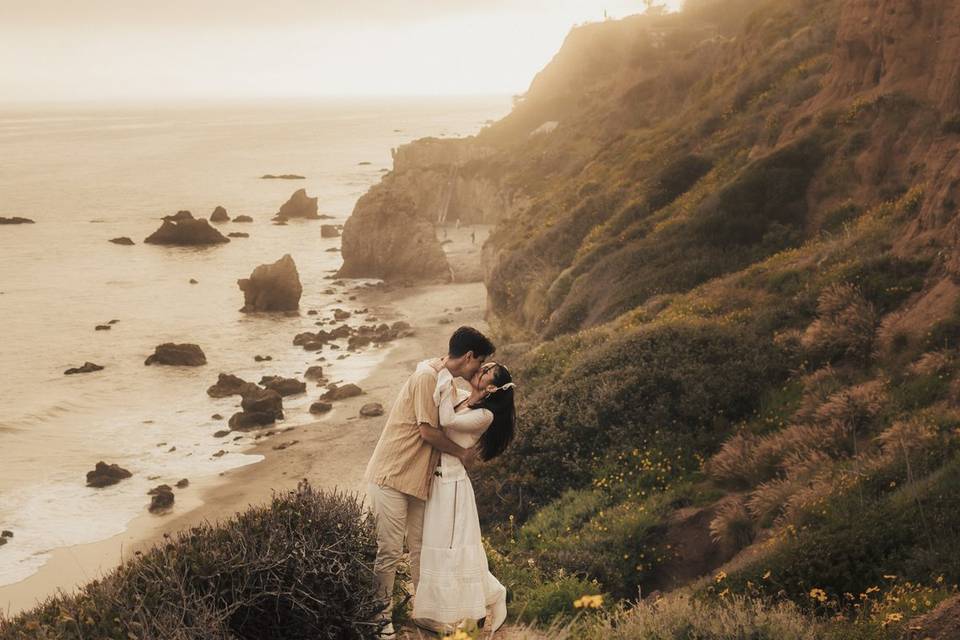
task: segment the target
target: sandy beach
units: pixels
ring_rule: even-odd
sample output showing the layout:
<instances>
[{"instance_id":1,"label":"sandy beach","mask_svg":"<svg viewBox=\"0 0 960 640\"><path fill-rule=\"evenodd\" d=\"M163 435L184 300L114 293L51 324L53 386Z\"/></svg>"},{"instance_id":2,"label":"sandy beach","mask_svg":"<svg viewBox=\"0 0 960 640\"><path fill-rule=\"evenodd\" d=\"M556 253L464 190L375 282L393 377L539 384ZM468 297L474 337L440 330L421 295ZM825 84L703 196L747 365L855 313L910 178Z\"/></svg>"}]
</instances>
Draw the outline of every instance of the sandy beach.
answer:
<instances>
[{"instance_id":1,"label":"sandy beach","mask_svg":"<svg viewBox=\"0 0 960 640\"><path fill-rule=\"evenodd\" d=\"M485 330L486 289L479 281L357 292L357 301L386 322L402 319L412 325L416 335L393 342L381 365L360 382L364 395L335 403L333 410L315 422L288 429L278 422L274 435L262 439L250 452L265 455L263 462L228 471L217 477L192 480L189 487L177 491L175 508L166 515L150 515L146 510L130 524L125 532L100 542L57 549L37 573L18 583L0 588L0 608L10 616L61 590L69 591L115 568L118 564L170 534L204 521L214 522L231 516L251 505L269 501L272 492L293 489L302 478L319 487L362 493L365 467L386 417L366 418L358 416L361 405L378 401L388 410L397 392L420 359L445 353L449 333L464 323ZM444 246L452 263L479 265L480 242L472 243L470 233L481 228L448 229L449 243ZM296 441L280 451L275 446Z\"/></svg>"}]
</instances>

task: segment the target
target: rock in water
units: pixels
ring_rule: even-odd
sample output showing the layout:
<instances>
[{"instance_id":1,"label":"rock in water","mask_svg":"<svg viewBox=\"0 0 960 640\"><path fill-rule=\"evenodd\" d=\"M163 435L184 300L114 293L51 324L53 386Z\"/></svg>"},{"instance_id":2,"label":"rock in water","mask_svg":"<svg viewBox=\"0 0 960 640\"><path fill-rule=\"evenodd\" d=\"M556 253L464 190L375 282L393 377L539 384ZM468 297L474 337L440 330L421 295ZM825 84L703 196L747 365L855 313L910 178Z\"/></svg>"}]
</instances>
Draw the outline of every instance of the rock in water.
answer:
<instances>
[{"instance_id":1,"label":"rock in water","mask_svg":"<svg viewBox=\"0 0 960 640\"><path fill-rule=\"evenodd\" d=\"M296 174L284 174L278 175L270 174L266 174L262 176L261 175L261 179L279 179L292 180L305 179L305 176L300 175Z\"/></svg>"},{"instance_id":2,"label":"rock in water","mask_svg":"<svg viewBox=\"0 0 960 640\"><path fill-rule=\"evenodd\" d=\"M168 216L163 222L160 228L143 241L152 244L185 246L198 246L216 244L229 242L230 240L212 227L206 219L196 219L186 217L178 218L174 216Z\"/></svg>"},{"instance_id":3,"label":"rock in water","mask_svg":"<svg viewBox=\"0 0 960 640\"><path fill-rule=\"evenodd\" d=\"M212 213L210 217L210 222L226 222L230 220L230 218L225 208L221 206L217 206Z\"/></svg>"},{"instance_id":4,"label":"rock in water","mask_svg":"<svg viewBox=\"0 0 960 640\"><path fill-rule=\"evenodd\" d=\"M292 218L311 219L319 219L317 201L317 197L308 197L305 189L298 189L290 198L287 202L282 205L279 211L274 218L276 220L283 220Z\"/></svg>"},{"instance_id":5,"label":"rock in water","mask_svg":"<svg viewBox=\"0 0 960 640\"><path fill-rule=\"evenodd\" d=\"M232 429L244 430L273 424L275 420L283 418L282 401L281 395L275 390L255 388L242 396L241 406L243 410L235 414L229 419L228 424Z\"/></svg>"},{"instance_id":6,"label":"rock in water","mask_svg":"<svg viewBox=\"0 0 960 640\"><path fill-rule=\"evenodd\" d=\"M284 378L280 376L263 376L259 384L264 387L275 391L282 396L294 395L306 392L306 383L293 378Z\"/></svg>"},{"instance_id":7,"label":"rock in water","mask_svg":"<svg viewBox=\"0 0 960 640\"><path fill-rule=\"evenodd\" d=\"M340 236L339 228L335 225L329 224L322 224L321 227L321 238L335 238Z\"/></svg>"},{"instance_id":8,"label":"rock in water","mask_svg":"<svg viewBox=\"0 0 960 640\"><path fill-rule=\"evenodd\" d=\"M206 364L206 360L205 355L198 345L186 343L182 344L164 343L156 347L154 354L150 355L145 361L145 365L157 364L177 366L200 366Z\"/></svg>"},{"instance_id":9,"label":"rock in water","mask_svg":"<svg viewBox=\"0 0 960 640\"><path fill-rule=\"evenodd\" d=\"M378 403L369 403L362 406L359 413L364 417L375 417L383 415L384 411L382 404Z\"/></svg>"},{"instance_id":10,"label":"rock in water","mask_svg":"<svg viewBox=\"0 0 960 640\"><path fill-rule=\"evenodd\" d=\"M99 371L104 369L104 367L91 362L87 361L81 367L69 368L63 372L65 375L69 375L92 372Z\"/></svg>"},{"instance_id":11,"label":"rock in water","mask_svg":"<svg viewBox=\"0 0 960 640\"><path fill-rule=\"evenodd\" d=\"M287 254L275 263L256 267L249 278L237 280L238 286L244 293L244 304L240 312L281 311L298 310L302 287L296 266L291 256Z\"/></svg>"},{"instance_id":12,"label":"rock in water","mask_svg":"<svg viewBox=\"0 0 960 640\"><path fill-rule=\"evenodd\" d=\"M0 217L0 225L25 224L32 224L35 222L31 219L15 216L13 217Z\"/></svg>"},{"instance_id":13,"label":"rock in water","mask_svg":"<svg viewBox=\"0 0 960 640\"><path fill-rule=\"evenodd\" d=\"M247 223L253 222L253 218L248 215L239 215L234 218L232 222Z\"/></svg>"},{"instance_id":14,"label":"rock in water","mask_svg":"<svg viewBox=\"0 0 960 640\"><path fill-rule=\"evenodd\" d=\"M333 406L330 402L322 401L318 401L313 403L312 403L309 409L310 413L315 414L322 414L328 412L332 410Z\"/></svg>"},{"instance_id":15,"label":"rock in water","mask_svg":"<svg viewBox=\"0 0 960 640\"><path fill-rule=\"evenodd\" d=\"M189 480L186 478L184 478L180 480L174 485L178 488L184 488L188 486L189 486Z\"/></svg>"},{"instance_id":16,"label":"rock in water","mask_svg":"<svg viewBox=\"0 0 960 640\"><path fill-rule=\"evenodd\" d=\"M99 488L109 486L117 483L121 480L132 476L131 472L115 464L107 464L100 460L95 466L95 469L86 474L86 478L87 486Z\"/></svg>"},{"instance_id":17,"label":"rock in water","mask_svg":"<svg viewBox=\"0 0 960 640\"><path fill-rule=\"evenodd\" d=\"M259 389L259 388L242 396L241 407L246 412L263 412L270 413L276 419L281 419L284 417L282 404L282 397L278 392L270 389Z\"/></svg>"},{"instance_id":18,"label":"rock in water","mask_svg":"<svg viewBox=\"0 0 960 640\"><path fill-rule=\"evenodd\" d=\"M120 245L124 245L128 246L136 244L128 237L117 237L109 240L109 242Z\"/></svg>"},{"instance_id":19,"label":"rock in water","mask_svg":"<svg viewBox=\"0 0 960 640\"><path fill-rule=\"evenodd\" d=\"M247 382L241 378L231 374L219 373L217 383L211 386L207 390L207 394L211 397L218 398L227 397L233 395L242 395L257 390L257 385L251 382Z\"/></svg>"},{"instance_id":20,"label":"rock in water","mask_svg":"<svg viewBox=\"0 0 960 640\"><path fill-rule=\"evenodd\" d=\"M418 215L413 199L398 189L382 183L373 187L357 201L352 214L344 224L341 247L343 265L337 274L338 277L360 277L379 278L390 281L410 279L448 282L451 278L451 271L442 247L436 237L433 224Z\"/></svg>"},{"instance_id":21,"label":"rock in water","mask_svg":"<svg viewBox=\"0 0 960 640\"><path fill-rule=\"evenodd\" d=\"M163 484L156 487L148 492L152 497L149 509L150 513L156 513L163 512L169 509L173 506L175 498L172 489L169 485Z\"/></svg>"},{"instance_id":22,"label":"rock in water","mask_svg":"<svg viewBox=\"0 0 960 640\"><path fill-rule=\"evenodd\" d=\"M231 238L245 238L249 237L249 233L243 232L230 232L226 235Z\"/></svg>"}]
</instances>

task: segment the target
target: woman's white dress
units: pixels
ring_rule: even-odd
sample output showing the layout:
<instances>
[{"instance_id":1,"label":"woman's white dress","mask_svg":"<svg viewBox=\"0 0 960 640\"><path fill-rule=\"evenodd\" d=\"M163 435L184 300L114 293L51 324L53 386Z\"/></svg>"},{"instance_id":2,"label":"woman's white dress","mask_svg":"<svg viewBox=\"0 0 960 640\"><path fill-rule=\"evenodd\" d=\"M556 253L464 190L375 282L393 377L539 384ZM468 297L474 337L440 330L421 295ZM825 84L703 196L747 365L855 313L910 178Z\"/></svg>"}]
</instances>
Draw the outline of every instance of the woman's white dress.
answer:
<instances>
[{"instance_id":1,"label":"woman's white dress","mask_svg":"<svg viewBox=\"0 0 960 640\"><path fill-rule=\"evenodd\" d=\"M489 571L487 558L482 542L478 513L473 488L466 471L457 457L442 453L437 475L433 477L430 494L425 507L419 584L415 596L413 617L430 619L442 623L455 624L465 619L479 620L488 614L486 609L505 596L506 589ZM438 379L436 398L439 402L440 423L448 437L462 447L472 447L491 424L493 416L489 410L468 408L459 412L454 411L454 404L470 395L455 386L449 373L444 369Z\"/></svg>"}]
</instances>

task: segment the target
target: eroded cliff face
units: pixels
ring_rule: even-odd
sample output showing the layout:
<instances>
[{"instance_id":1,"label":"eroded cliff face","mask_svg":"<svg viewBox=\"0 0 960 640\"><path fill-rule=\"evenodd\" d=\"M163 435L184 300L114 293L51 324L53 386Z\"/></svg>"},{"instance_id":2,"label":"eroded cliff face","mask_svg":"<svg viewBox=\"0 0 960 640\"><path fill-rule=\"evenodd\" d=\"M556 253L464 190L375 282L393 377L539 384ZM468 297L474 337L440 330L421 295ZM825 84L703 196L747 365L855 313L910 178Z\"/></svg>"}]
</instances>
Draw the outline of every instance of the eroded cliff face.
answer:
<instances>
[{"instance_id":1,"label":"eroded cliff face","mask_svg":"<svg viewBox=\"0 0 960 640\"><path fill-rule=\"evenodd\" d=\"M450 270L435 231L435 225L460 221L464 224L494 224L505 216L514 214L526 204L526 199L503 181L504 174L496 165L497 149L482 144L472 137L463 139L424 138L393 150L394 168L369 193L359 200L344 229L342 276L413 280L436 280L438 276L449 277Z\"/></svg>"},{"instance_id":2,"label":"eroded cliff face","mask_svg":"<svg viewBox=\"0 0 960 640\"><path fill-rule=\"evenodd\" d=\"M337 276L352 278L378 278L386 280L450 281L450 269L442 248L436 238L432 222L423 218L409 195L390 181L385 180L372 188L357 201L353 213L344 225L341 249L344 262Z\"/></svg>"}]
</instances>

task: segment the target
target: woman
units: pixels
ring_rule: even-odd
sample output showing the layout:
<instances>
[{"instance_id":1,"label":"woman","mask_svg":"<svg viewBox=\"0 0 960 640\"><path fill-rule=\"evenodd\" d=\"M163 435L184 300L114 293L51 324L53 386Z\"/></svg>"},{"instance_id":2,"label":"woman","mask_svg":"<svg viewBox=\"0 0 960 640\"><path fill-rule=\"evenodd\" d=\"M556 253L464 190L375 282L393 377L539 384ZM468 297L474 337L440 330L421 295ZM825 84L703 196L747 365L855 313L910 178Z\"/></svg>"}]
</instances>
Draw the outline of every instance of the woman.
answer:
<instances>
[{"instance_id":1,"label":"woman","mask_svg":"<svg viewBox=\"0 0 960 640\"><path fill-rule=\"evenodd\" d=\"M487 607L491 632L496 631L506 619L506 588L489 572L487 558L482 544L478 513L472 485L460 460L444 452L433 478L429 497L425 507L419 583L416 594L413 613L414 620L454 625L465 619L478 620L487 616ZM453 383L453 378L445 368L439 375L435 395L439 407L440 423L448 437L462 447L478 446L480 458L488 461L502 453L513 438L515 427L514 386L509 370L497 363L486 363L470 382L473 391L460 390Z\"/></svg>"}]
</instances>

